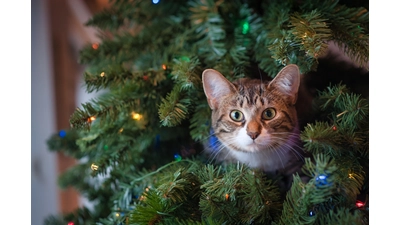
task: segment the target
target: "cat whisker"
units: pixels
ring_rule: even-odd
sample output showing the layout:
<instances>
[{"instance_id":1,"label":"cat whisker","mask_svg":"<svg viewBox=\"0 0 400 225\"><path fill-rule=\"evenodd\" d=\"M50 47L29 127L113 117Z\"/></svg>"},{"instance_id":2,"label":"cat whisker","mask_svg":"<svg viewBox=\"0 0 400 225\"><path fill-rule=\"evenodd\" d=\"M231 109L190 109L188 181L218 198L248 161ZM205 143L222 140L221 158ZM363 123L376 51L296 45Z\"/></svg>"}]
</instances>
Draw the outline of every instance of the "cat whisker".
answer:
<instances>
[{"instance_id":1,"label":"cat whisker","mask_svg":"<svg viewBox=\"0 0 400 225\"><path fill-rule=\"evenodd\" d=\"M289 137L290 136L296 137L298 138L300 137L300 133L294 132L273 132L273 135L284 135Z\"/></svg>"},{"instance_id":2,"label":"cat whisker","mask_svg":"<svg viewBox=\"0 0 400 225\"><path fill-rule=\"evenodd\" d=\"M298 149L296 149L293 147L287 144L283 145L288 148L295 156L296 158L302 160L304 163L304 157L300 152L299 154Z\"/></svg>"},{"instance_id":3,"label":"cat whisker","mask_svg":"<svg viewBox=\"0 0 400 225\"><path fill-rule=\"evenodd\" d=\"M218 139L215 139L215 142L207 146L209 150L208 151L209 156L210 156L208 160L210 162L216 162L220 160L217 160L218 156L224 152L223 149L226 148L225 145L221 143ZM224 158L224 160L226 159L227 155L227 153Z\"/></svg>"},{"instance_id":4,"label":"cat whisker","mask_svg":"<svg viewBox=\"0 0 400 225\"><path fill-rule=\"evenodd\" d=\"M284 148L289 149L295 155L297 159L302 159L300 160L304 161L304 156L298 151L303 151L301 146L296 143L297 142L292 141L289 139L284 138L275 136L274 138L273 136L273 140L281 140L283 141L279 144Z\"/></svg>"},{"instance_id":5,"label":"cat whisker","mask_svg":"<svg viewBox=\"0 0 400 225\"><path fill-rule=\"evenodd\" d=\"M219 149L220 150L216 150L212 151L209 155L211 156L208 158L208 160L210 163L214 163L218 161L217 158L218 155L221 154L222 151Z\"/></svg>"},{"instance_id":6,"label":"cat whisker","mask_svg":"<svg viewBox=\"0 0 400 225\"><path fill-rule=\"evenodd\" d=\"M259 67L258 66L258 70L260 78L260 90L259 95L262 96L264 90L263 85L262 75Z\"/></svg>"},{"instance_id":7,"label":"cat whisker","mask_svg":"<svg viewBox=\"0 0 400 225\"><path fill-rule=\"evenodd\" d=\"M274 153L276 153L276 154L278 157L281 163L282 167L286 167L285 166L283 162L280 154L282 154L282 153L279 148L276 148L272 146L268 146L268 151L270 151Z\"/></svg>"},{"instance_id":8,"label":"cat whisker","mask_svg":"<svg viewBox=\"0 0 400 225\"><path fill-rule=\"evenodd\" d=\"M202 142L209 140L209 138L216 135L217 133L212 130L211 131L208 136L205 136L204 138L199 141Z\"/></svg>"}]
</instances>

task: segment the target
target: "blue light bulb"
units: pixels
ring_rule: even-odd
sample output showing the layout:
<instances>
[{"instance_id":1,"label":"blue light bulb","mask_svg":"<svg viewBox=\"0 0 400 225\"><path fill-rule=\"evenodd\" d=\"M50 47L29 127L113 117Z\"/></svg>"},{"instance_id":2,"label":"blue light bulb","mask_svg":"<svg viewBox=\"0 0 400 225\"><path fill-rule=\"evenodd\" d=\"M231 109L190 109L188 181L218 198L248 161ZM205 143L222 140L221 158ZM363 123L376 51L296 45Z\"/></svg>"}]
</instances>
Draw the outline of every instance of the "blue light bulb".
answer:
<instances>
[{"instance_id":1,"label":"blue light bulb","mask_svg":"<svg viewBox=\"0 0 400 225\"><path fill-rule=\"evenodd\" d=\"M66 136L66 131L65 130L61 130L60 132L59 130L59 135L62 139L63 138Z\"/></svg>"},{"instance_id":2,"label":"blue light bulb","mask_svg":"<svg viewBox=\"0 0 400 225\"><path fill-rule=\"evenodd\" d=\"M329 184L328 181L328 175L322 174L321 174L317 176L315 180L316 181L316 185L319 187L324 186Z\"/></svg>"}]
</instances>

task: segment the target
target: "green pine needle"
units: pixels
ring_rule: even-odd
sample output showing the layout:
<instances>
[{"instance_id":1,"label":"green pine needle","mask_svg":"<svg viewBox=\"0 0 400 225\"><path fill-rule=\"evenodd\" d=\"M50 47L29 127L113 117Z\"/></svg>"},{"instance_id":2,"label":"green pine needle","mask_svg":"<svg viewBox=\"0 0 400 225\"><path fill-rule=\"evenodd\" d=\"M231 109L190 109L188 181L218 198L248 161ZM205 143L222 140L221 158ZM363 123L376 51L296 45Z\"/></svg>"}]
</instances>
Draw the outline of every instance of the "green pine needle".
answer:
<instances>
[{"instance_id":1,"label":"green pine needle","mask_svg":"<svg viewBox=\"0 0 400 225\"><path fill-rule=\"evenodd\" d=\"M185 119L186 119L189 113L188 107L190 106L191 100L184 97L180 90L180 86L175 86L173 90L167 95L167 97L162 99L161 104L159 108L159 115L160 121L162 126L172 127L178 125Z\"/></svg>"}]
</instances>

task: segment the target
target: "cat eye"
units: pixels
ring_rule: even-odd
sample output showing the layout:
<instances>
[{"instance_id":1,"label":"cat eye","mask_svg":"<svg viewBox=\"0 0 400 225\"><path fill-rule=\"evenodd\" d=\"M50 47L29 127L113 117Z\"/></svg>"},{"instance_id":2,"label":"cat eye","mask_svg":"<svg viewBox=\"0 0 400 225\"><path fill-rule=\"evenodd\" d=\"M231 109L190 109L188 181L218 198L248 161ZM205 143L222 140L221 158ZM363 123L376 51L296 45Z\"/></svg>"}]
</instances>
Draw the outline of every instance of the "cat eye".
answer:
<instances>
[{"instance_id":1,"label":"cat eye","mask_svg":"<svg viewBox=\"0 0 400 225\"><path fill-rule=\"evenodd\" d=\"M232 110L230 114L230 117L233 121L240 122L244 120L244 116L242 112L238 110Z\"/></svg>"},{"instance_id":2,"label":"cat eye","mask_svg":"<svg viewBox=\"0 0 400 225\"><path fill-rule=\"evenodd\" d=\"M273 119L275 117L276 113L275 109L271 108L268 108L264 110L262 114L262 119L269 120Z\"/></svg>"}]
</instances>

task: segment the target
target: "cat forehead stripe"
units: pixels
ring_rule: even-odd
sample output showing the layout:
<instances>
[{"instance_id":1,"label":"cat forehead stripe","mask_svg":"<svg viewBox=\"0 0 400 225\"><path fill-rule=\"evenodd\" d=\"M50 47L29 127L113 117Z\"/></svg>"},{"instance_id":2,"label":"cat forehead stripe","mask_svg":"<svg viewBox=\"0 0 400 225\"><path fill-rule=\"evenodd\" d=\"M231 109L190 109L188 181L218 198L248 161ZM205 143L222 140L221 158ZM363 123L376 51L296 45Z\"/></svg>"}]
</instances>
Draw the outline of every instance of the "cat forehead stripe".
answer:
<instances>
[{"instance_id":1,"label":"cat forehead stripe","mask_svg":"<svg viewBox=\"0 0 400 225\"><path fill-rule=\"evenodd\" d=\"M254 83L254 81L252 80L243 79L239 81L241 82L234 83L235 85L238 89L238 93L240 96L240 102L241 100L240 106L243 107L243 98L246 100L247 104L253 105L257 103L257 100L260 100L261 104L264 105L264 101L263 96L261 96L264 91L265 84L260 82Z\"/></svg>"}]
</instances>

